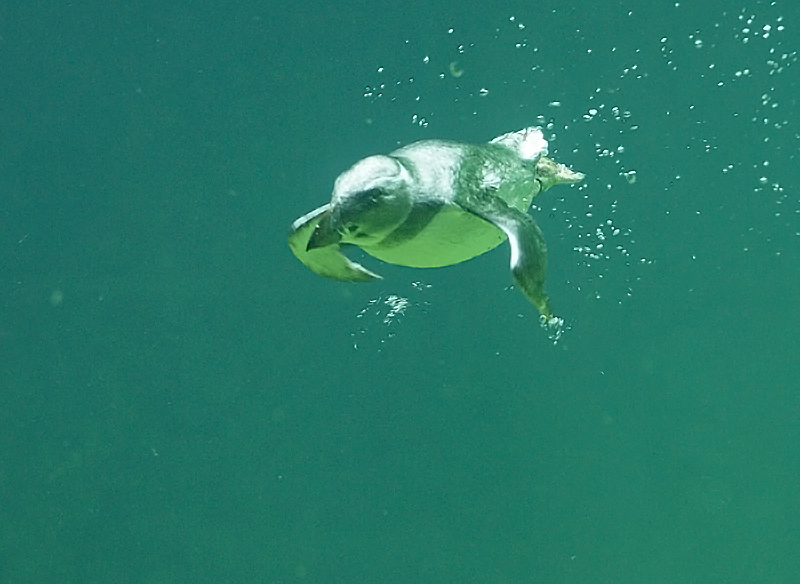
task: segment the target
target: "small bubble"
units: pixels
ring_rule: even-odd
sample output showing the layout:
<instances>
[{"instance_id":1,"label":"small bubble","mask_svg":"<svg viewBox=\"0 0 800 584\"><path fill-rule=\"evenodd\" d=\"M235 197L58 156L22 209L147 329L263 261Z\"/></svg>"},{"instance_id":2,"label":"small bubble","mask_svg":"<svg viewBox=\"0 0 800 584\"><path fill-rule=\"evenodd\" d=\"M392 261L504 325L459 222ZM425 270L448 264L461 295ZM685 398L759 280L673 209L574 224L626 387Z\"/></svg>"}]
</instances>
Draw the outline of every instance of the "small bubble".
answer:
<instances>
[{"instance_id":1,"label":"small bubble","mask_svg":"<svg viewBox=\"0 0 800 584\"><path fill-rule=\"evenodd\" d=\"M51 292L49 299L50 304L55 307L61 306L63 302L64 298L64 294L62 290L56 289Z\"/></svg>"}]
</instances>

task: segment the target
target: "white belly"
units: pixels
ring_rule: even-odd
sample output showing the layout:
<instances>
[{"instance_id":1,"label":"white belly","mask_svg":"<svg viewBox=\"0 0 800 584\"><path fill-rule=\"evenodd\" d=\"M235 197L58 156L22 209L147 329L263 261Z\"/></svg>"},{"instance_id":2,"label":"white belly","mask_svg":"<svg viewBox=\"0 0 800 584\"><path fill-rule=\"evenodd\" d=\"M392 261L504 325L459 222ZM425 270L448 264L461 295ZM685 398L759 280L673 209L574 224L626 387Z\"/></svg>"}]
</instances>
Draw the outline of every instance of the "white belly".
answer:
<instances>
[{"instance_id":1,"label":"white belly","mask_svg":"<svg viewBox=\"0 0 800 584\"><path fill-rule=\"evenodd\" d=\"M411 239L396 245L382 247L378 244L371 246L361 246L365 252L387 263L411 267L439 267L457 264L487 252L506 240L505 234L490 223L457 207L445 207L439 211L427 225Z\"/></svg>"}]
</instances>

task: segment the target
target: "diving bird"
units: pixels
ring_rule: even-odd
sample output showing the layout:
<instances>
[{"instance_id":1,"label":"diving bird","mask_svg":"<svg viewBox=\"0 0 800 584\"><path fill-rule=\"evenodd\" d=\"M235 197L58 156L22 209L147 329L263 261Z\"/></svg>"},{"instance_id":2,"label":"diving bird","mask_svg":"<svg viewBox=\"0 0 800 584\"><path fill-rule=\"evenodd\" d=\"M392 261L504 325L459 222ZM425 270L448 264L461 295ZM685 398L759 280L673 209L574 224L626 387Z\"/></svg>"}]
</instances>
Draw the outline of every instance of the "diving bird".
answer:
<instances>
[{"instance_id":1,"label":"diving bird","mask_svg":"<svg viewBox=\"0 0 800 584\"><path fill-rule=\"evenodd\" d=\"M330 202L297 219L291 227L289 246L298 259L317 274L344 281L368 281L381 277L346 257L341 250L343 244L357 245L368 254L388 263L418 268L439 267L460 263L491 250L508 238L510 245L510 266L515 284L537 308L546 322L554 318L544 286L547 263L545 238L529 211L533 198L555 185L579 183L585 176L548 158L548 144L539 128L531 127L501 135L488 143L471 144L440 140L426 140L413 143L385 155L374 155L360 160L336 179Z\"/></svg>"}]
</instances>

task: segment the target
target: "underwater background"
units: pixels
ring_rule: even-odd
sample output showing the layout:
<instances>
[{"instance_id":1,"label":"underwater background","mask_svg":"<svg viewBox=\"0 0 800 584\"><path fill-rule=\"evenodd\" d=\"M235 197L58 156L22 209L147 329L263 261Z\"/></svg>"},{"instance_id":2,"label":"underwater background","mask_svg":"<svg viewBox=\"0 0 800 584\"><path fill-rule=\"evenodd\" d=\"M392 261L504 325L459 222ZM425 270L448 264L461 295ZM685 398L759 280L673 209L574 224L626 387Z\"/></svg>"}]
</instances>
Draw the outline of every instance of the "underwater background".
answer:
<instances>
[{"instance_id":1,"label":"underwater background","mask_svg":"<svg viewBox=\"0 0 800 584\"><path fill-rule=\"evenodd\" d=\"M800 232L800 6L792 0L437 3L433 2L94 2L4 2L0 12L0 583L586 583L795 583L800 581ZM322 279L296 261L285 242L292 220L328 201L335 177L360 158L427 137L479 142L531 125L543 125L554 158L587 175L583 184L544 192L532 210L549 244L549 298L566 325L559 339L539 326L537 310L511 285L507 244L474 260L444 269L418 270L385 265L356 250L350 256L385 276L378 284L346 284Z\"/></svg>"}]
</instances>

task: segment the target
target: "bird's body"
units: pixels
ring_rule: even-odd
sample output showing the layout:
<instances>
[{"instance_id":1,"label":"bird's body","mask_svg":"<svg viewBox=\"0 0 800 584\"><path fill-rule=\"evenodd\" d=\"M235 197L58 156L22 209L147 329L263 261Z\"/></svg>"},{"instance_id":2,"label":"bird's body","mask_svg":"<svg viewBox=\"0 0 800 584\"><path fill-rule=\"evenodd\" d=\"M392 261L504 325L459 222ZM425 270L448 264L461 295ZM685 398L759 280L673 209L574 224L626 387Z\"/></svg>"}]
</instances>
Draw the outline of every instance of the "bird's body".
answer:
<instances>
[{"instance_id":1,"label":"bird's body","mask_svg":"<svg viewBox=\"0 0 800 584\"><path fill-rule=\"evenodd\" d=\"M516 283L547 319L553 318L543 286L546 269L546 245L539 227L527 212L534 197L558 183L577 183L584 177L547 157L547 144L538 128L530 128L500 136L487 144L471 144L434 140L415 142L387 155L371 156L358 162L336 180L331 202L300 218L293 224L289 244L296 256L318 274L342 280L363 281L380 277L341 254L340 244L355 244L371 255L389 263L412 267L439 267L463 262L492 249L508 238L511 244L511 269Z\"/></svg>"}]
</instances>

